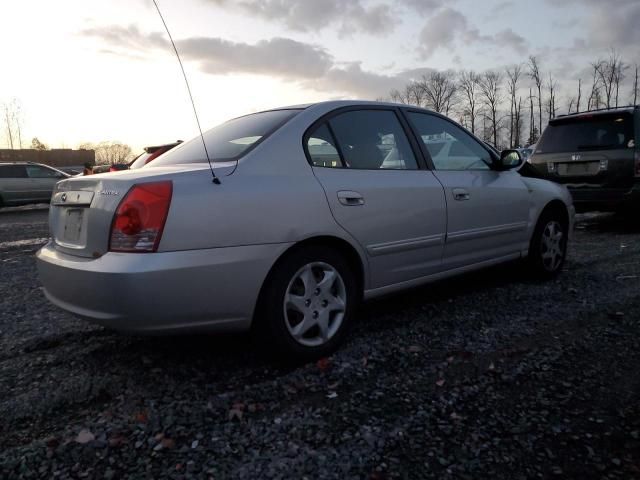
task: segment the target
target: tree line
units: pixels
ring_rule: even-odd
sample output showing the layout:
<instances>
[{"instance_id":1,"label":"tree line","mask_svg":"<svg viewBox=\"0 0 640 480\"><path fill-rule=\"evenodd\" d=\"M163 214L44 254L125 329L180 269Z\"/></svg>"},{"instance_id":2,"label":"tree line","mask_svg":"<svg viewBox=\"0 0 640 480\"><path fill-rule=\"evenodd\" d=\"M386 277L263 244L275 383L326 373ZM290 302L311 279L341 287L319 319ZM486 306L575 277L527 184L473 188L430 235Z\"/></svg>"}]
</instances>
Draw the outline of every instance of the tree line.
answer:
<instances>
[{"instance_id":1,"label":"tree line","mask_svg":"<svg viewBox=\"0 0 640 480\"><path fill-rule=\"evenodd\" d=\"M626 105L637 105L640 94L638 81L639 65L626 64L613 48L607 57L590 63L590 77L586 85L580 77L573 95L565 95L565 105L561 105L558 84L550 72L544 74L539 57L529 56L527 62L507 67L504 71L492 70L477 72L472 70L450 71L432 71L417 79L409 81L403 88L392 90L389 94L392 101L431 109L454 119L485 141L500 149L535 144L548 121L558 115ZM624 92L625 80L631 80L630 92Z\"/></svg>"}]
</instances>

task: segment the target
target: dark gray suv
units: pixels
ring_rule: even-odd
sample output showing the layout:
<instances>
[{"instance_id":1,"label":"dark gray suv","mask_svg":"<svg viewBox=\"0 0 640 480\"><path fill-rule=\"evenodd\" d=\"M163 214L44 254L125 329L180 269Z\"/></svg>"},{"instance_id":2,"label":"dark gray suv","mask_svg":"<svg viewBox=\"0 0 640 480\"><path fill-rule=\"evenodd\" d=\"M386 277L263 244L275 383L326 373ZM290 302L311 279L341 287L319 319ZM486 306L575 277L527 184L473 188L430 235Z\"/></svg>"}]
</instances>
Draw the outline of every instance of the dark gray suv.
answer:
<instances>
[{"instance_id":1,"label":"dark gray suv","mask_svg":"<svg viewBox=\"0 0 640 480\"><path fill-rule=\"evenodd\" d=\"M602 210L620 210L640 203L640 106L586 112L562 116L552 119L541 137L529 162L541 176L565 185L571 193L577 211Z\"/></svg>"},{"instance_id":2,"label":"dark gray suv","mask_svg":"<svg viewBox=\"0 0 640 480\"><path fill-rule=\"evenodd\" d=\"M13 206L34 203L47 203L50 201L53 189L56 183L62 179L71 176L61 171L46 165L28 162L14 162L10 163L0 163L0 207L5 206Z\"/></svg>"}]
</instances>

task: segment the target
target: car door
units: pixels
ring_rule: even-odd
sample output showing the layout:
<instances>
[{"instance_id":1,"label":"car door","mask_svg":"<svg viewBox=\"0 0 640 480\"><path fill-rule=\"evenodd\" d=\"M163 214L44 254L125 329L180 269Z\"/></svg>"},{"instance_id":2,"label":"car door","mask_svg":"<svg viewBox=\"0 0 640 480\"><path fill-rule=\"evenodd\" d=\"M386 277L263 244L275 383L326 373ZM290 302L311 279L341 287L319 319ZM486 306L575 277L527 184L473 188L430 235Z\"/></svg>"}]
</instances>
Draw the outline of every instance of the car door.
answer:
<instances>
[{"instance_id":1,"label":"car door","mask_svg":"<svg viewBox=\"0 0 640 480\"><path fill-rule=\"evenodd\" d=\"M416 153L418 147L415 141L412 146L406 134L406 127L395 109L341 109L310 128L304 139L305 149L316 177L324 188L331 211L337 223L354 237L368 254L372 288L377 288L429 275L440 270L446 226L446 207L443 188L433 174L420 166Z\"/></svg>"},{"instance_id":2,"label":"car door","mask_svg":"<svg viewBox=\"0 0 640 480\"><path fill-rule=\"evenodd\" d=\"M442 116L418 111L408 111L407 116L418 137L422 142L425 153L430 159L434 173L444 188L447 202L447 231L443 262L444 269L451 269L516 254L527 246L527 231L530 203L529 191L518 173L514 171L498 171L491 168L493 158L487 149L468 132Z\"/></svg>"},{"instance_id":3,"label":"car door","mask_svg":"<svg viewBox=\"0 0 640 480\"><path fill-rule=\"evenodd\" d=\"M29 200L30 184L26 171L25 166L20 164L6 164L0 166L0 195L2 198L2 203L10 204L23 202Z\"/></svg>"},{"instance_id":4,"label":"car door","mask_svg":"<svg viewBox=\"0 0 640 480\"><path fill-rule=\"evenodd\" d=\"M65 177L53 169L38 165L27 165L26 168L27 174L30 180L31 195L34 201L49 201L51 197L55 184L61 179Z\"/></svg>"}]
</instances>

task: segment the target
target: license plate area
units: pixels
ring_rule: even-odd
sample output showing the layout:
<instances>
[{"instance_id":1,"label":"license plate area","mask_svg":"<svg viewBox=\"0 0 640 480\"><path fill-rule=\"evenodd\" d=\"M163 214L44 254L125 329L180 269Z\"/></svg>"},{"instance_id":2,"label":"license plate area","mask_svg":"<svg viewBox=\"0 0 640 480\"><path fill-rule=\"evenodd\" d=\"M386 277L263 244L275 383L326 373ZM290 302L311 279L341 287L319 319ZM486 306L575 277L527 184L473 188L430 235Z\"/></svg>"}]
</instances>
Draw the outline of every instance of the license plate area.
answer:
<instances>
[{"instance_id":1,"label":"license plate area","mask_svg":"<svg viewBox=\"0 0 640 480\"><path fill-rule=\"evenodd\" d=\"M64 227L62 237L64 241L75 243L79 241L81 236L83 224L84 209L80 208L70 208L65 211L64 216Z\"/></svg>"},{"instance_id":2,"label":"license plate area","mask_svg":"<svg viewBox=\"0 0 640 480\"><path fill-rule=\"evenodd\" d=\"M557 164L557 171L558 175L563 176L593 176L598 174L601 170L600 162L578 162L574 163L561 163Z\"/></svg>"}]
</instances>

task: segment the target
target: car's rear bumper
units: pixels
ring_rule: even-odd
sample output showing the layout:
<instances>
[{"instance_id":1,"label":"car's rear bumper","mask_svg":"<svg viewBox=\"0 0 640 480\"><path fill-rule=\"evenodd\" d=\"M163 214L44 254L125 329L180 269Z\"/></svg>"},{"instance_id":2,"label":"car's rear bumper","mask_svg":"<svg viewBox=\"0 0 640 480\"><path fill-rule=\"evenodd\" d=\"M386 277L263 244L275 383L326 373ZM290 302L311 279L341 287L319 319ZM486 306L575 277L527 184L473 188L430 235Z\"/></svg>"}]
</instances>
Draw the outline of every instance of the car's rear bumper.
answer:
<instances>
[{"instance_id":1,"label":"car's rear bumper","mask_svg":"<svg viewBox=\"0 0 640 480\"><path fill-rule=\"evenodd\" d=\"M636 203L640 203L640 182L636 182L631 188L613 188L589 187L579 187L567 186L570 192L577 210L582 211L593 209L613 210L623 206Z\"/></svg>"},{"instance_id":2,"label":"car's rear bumper","mask_svg":"<svg viewBox=\"0 0 640 480\"><path fill-rule=\"evenodd\" d=\"M259 245L158 253L108 253L97 259L77 257L60 253L51 242L36 253L38 270L48 299L61 308L100 325L124 331L156 333L180 331L216 331L245 330L250 327L254 309L261 286L275 260L290 245L286 244Z\"/></svg>"}]
</instances>

